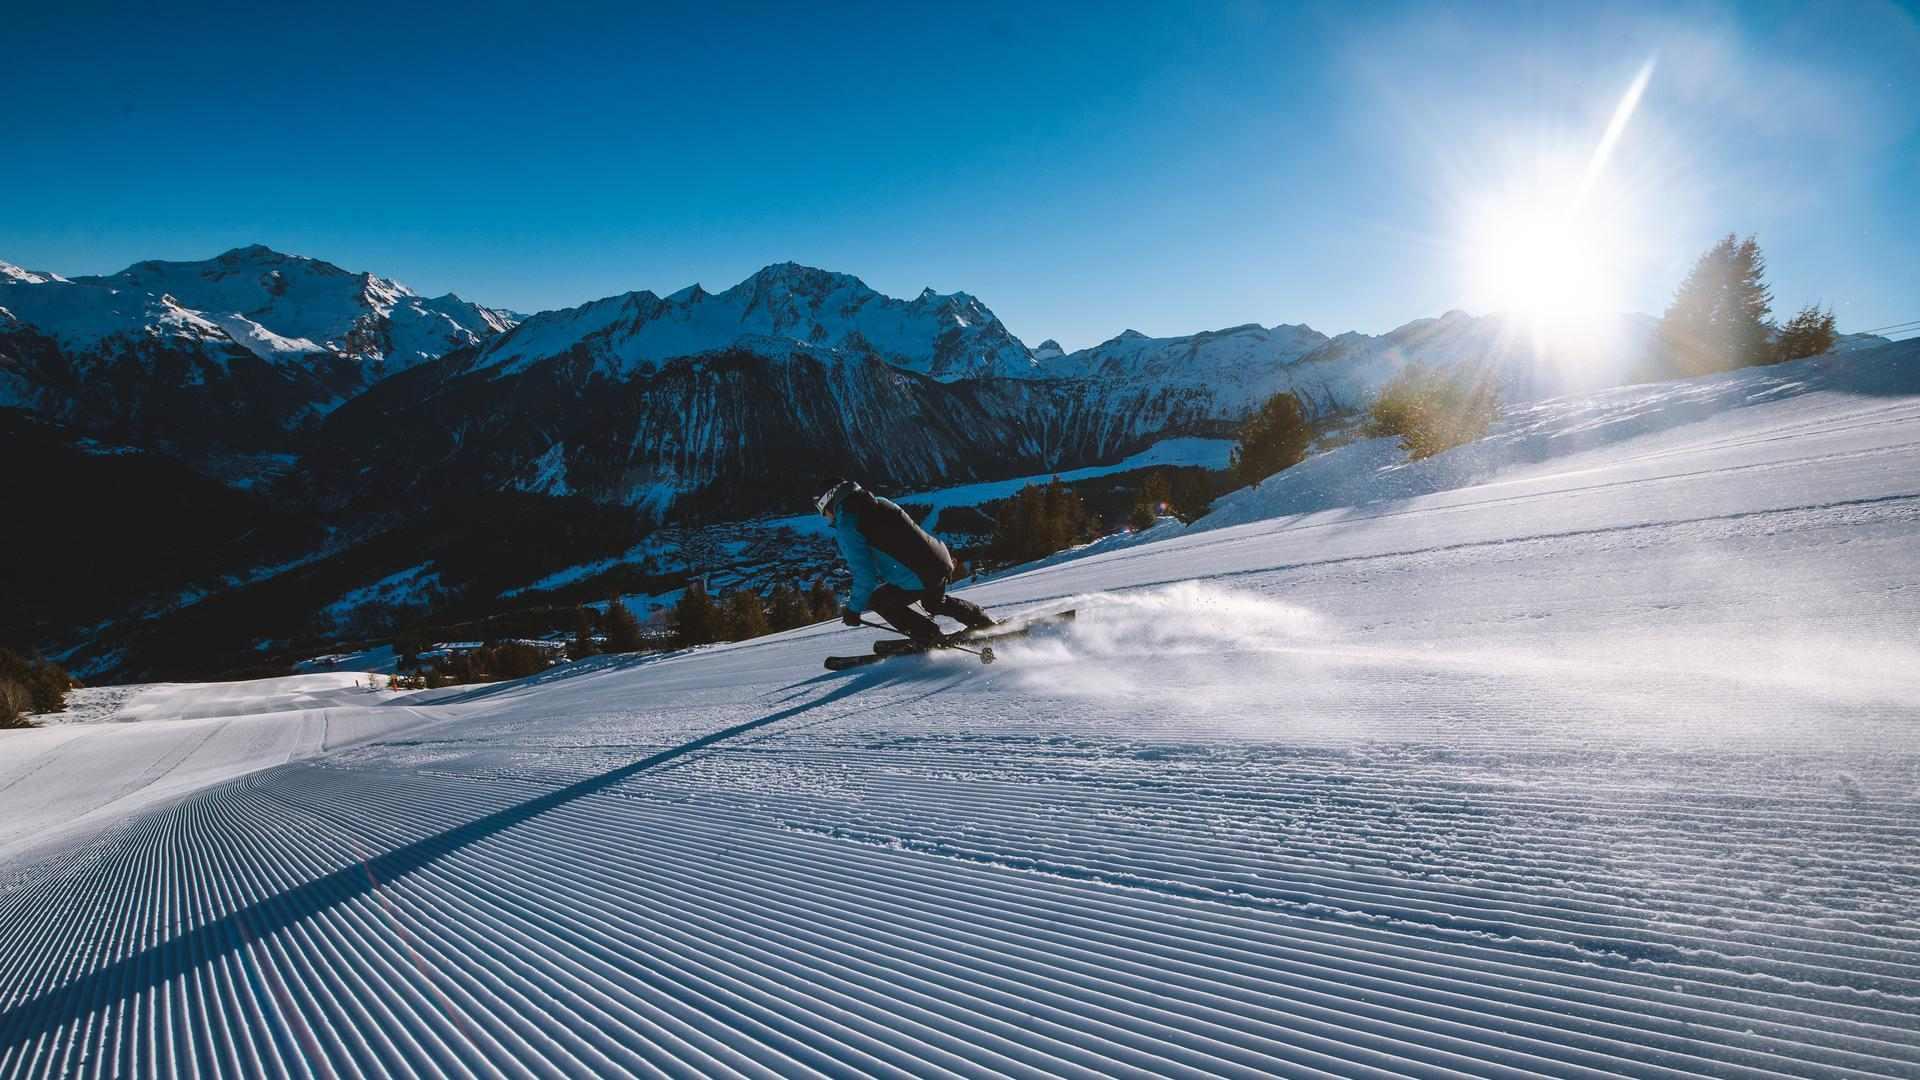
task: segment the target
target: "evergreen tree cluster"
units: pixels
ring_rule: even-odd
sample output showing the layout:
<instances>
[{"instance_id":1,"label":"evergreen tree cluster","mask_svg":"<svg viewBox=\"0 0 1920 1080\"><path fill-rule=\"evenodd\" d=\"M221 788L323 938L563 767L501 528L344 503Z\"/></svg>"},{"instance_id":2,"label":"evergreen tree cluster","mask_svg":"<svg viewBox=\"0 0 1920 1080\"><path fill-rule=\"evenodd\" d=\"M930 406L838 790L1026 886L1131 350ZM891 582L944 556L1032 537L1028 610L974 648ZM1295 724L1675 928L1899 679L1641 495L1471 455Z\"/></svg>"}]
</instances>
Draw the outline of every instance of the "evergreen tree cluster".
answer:
<instances>
[{"instance_id":1,"label":"evergreen tree cluster","mask_svg":"<svg viewBox=\"0 0 1920 1080\"><path fill-rule=\"evenodd\" d=\"M66 693L78 684L58 664L42 659L29 659L6 649L0 649L0 728L31 727L32 723L26 716L31 713L52 713L64 710Z\"/></svg>"},{"instance_id":2,"label":"evergreen tree cluster","mask_svg":"<svg viewBox=\"0 0 1920 1080\"><path fill-rule=\"evenodd\" d=\"M1461 368L1446 373L1415 363L1408 365L1382 388L1370 407L1365 429L1368 436L1397 436L1411 459L1421 459L1483 437L1501 408L1498 389L1489 373Z\"/></svg>"},{"instance_id":3,"label":"evergreen tree cluster","mask_svg":"<svg viewBox=\"0 0 1920 1080\"><path fill-rule=\"evenodd\" d=\"M1254 484L1303 460L1314 436L1314 430L1298 397L1290 392L1281 392L1270 397L1253 416L1243 423L1238 434L1238 442L1232 453L1230 467L1236 479L1243 484Z\"/></svg>"},{"instance_id":4,"label":"evergreen tree cluster","mask_svg":"<svg viewBox=\"0 0 1920 1080\"><path fill-rule=\"evenodd\" d=\"M1150 527L1159 517L1170 515L1189 523L1204 515L1211 506L1213 495L1212 484L1204 471L1194 469L1154 470L1143 478L1128 518L1128 526L1136 532Z\"/></svg>"},{"instance_id":5,"label":"evergreen tree cluster","mask_svg":"<svg viewBox=\"0 0 1920 1080\"><path fill-rule=\"evenodd\" d=\"M594 612L582 605L577 605L574 609L574 629L567 648L567 657L572 660L580 660L596 655L599 651L599 644L596 640L596 623Z\"/></svg>"},{"instance_id":6,"label":"evergreen tree cluster","mask_svg":"<svg viewBox=\"0 0 1920 1080\"><path fill-rule=\"evenodd\" d=\"M1701 256L1677 291L1664 316L1661 328L1662 343L1673 374L1695 375L1765 362L1770 356L1770 327L1768 322L1772 297L1765 281L1766 262L1753 236L1742 240L1730 233Z\"/></svg>"},{"instance_id":7,"label":"evergreen tree cluster","mask_svg":"<svg viewBox=\"0 0 1920 1080\"><path fill-rule=\"evenodd\" d=\"M1822 354L1831 349L1837 337L1835 316L1830 309L1823 310L1817 305L1810 305L1803 308L1779 330L1773 349L1773 359L1777 362L1784 362Z\"/></svg>"},{"instance_id":8,"label":"evergreen tree cluster","mask_svg":"<svg viewBox=\"0 0 1920 1080\"><path fill-rule=\"evenodd\" d=\"M1070 486L1056 477L1044 485L1028 485L995 508L992 538L988 547L988 558L998 565L1011 565L1028 562L1092 539L1100 532L1100 520Z\"/></svg>"},{"instance_id":9,"label":"evergreen tree cluster","mask_svg":"<svg viewBox=\"0 0 1920 1080\"><path fill-rule=\"evenodd\" d=\"M824 578L816 581L806 592L789 583L778 584L767 597L752 589L737 589L716 596L709 592L701 578L693 578L670 615L674 641L679 647L748 639L837 617L840 605L838 596Z\"/></svg>"},{"instance_id":10,"label":"evergreen tree cluster","mask_svg":"<svg viewBox=\"0 0 1920 1080\"><path fill-rule=\"evenodd\" d=\"M609 597L603 617L606 641L606 651L613 653L629 653L639 651L644 647L645 641L638 621L627 606L616 597Z\"/></svg>"},{"instance_id":11,"label":"evergreen tree cluster","mask_svg":"<svg viewBox=\"0 0 1920 1080\"><path fill-rule=\"evenodd\" d=\"M559 660L556 651L521 642L501 642L433 658L426 664L408 673L397 672L387 681L391 689L431 688L525 678L546 670Z\"/></svg>"},{"instance_id":12,"label":"evergreen tree cluster","mask_svg":"<svg viewBox=\"0 0 1920 1080\"><path fill-rule=\"evenodd\" d=\"M1651 373L1655 377L1694 376L1746 366L1783 362L1818 355L1833 347L1837 325L1831 310L1813 304L1802 308L1784 325L1777 327L1769 319L1773 297L1766 281L1766 261L1754 236L1741 240L1730 233L1701 256L1677 290L1661 322L1661 369Z\"/></svg>"}]
</instances>

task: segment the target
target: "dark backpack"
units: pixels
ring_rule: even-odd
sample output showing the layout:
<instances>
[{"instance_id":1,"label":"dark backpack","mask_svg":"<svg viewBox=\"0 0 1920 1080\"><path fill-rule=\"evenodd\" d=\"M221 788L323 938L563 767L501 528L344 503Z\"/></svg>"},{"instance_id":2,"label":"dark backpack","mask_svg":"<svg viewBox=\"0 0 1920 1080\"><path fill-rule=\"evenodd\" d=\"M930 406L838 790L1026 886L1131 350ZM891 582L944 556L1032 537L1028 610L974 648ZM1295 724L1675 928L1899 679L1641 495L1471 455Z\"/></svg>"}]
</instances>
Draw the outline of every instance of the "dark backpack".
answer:
<instances>
[{"instance_id":1,"label":"dark backpack","mask_svg":"<svg viewBox=\"0 0 1920 1080\"><path fill-rule=\"evenodd\" d=\"M893 503L879 499L863 488L855 487L847 495L841 505L842 512L851 510L860 531L874 548L895 559L917 576L928 590L943 587L953 574L954 566L951 555L943 542L920 528L906 512Z\"/></svg>"}]
</instances>

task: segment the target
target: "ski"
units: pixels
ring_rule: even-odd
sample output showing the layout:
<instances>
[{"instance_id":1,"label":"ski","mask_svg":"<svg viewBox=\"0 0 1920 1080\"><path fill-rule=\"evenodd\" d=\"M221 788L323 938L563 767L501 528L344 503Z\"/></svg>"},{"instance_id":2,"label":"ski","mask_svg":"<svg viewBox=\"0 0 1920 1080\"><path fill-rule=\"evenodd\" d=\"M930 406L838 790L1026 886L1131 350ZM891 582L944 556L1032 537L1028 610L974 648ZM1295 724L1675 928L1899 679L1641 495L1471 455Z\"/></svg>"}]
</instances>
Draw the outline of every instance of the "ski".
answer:
<instances>
[{"instance_id":1,"label":"ski","mask_svg":"<svg viewBox=\"0 0 1920 1080\"><path fill-rule=\"evenodd\" d=\"M991 643L1020 638L1036 630L1072 621L1076 614L1074 608L1063 611L993 626L975 631L962 631L948 637L938 648L982 646L978 652L983 663L992 663L995 658ZM876 642L872 653L854 656L830 656L824 661L828 670L839 671L866 666L889 658L917 655L929 650L916 647L913 643L903 639L882 639Z\"/></svg>"},{"instance_id":2,"label":"ski","mask_svg":"<svg viewBox=\"0 0 1920 1080\"><path fill-rule=\"evenodd\" d=\"M1020 638L1036 630L1072 621L1076 615L1076 609L1067 609L1062 611L1004 623L974 631L961 631L947 637L946 644L972 645ZM915 651L911 642L904 638L883 639L874 642L874 653L886 655L896 655Z\"/></svg>"},{"instance_id":3,"label":"ski","mask_svg":"<svg viewBox=\"0 0 1920 1080\"><path fill-rule=\"evenodd\" d=\"M840 671L860 667L879 662L897 654L870 653L861 655L849 656L830 656L825 659L825 668L830 671Z\"/></svg>"},{"instance_id":4,"label":"ski","mask_svg":"<svg viewBox=\"0 0 1920 1080\"><path fill-rule=\"evenodd\" d=\"M835 671L864 666L885 660L920 655L937 649L955 647L950 645L935 646L928 648L916 648L903 640L899 643L905 647L852 656L831 656L825 659L826 669ZM985 664L993 663L995 656L991 647L976 649L962 647L961 651L973 653Z\"/></svg>"}]
</instances>

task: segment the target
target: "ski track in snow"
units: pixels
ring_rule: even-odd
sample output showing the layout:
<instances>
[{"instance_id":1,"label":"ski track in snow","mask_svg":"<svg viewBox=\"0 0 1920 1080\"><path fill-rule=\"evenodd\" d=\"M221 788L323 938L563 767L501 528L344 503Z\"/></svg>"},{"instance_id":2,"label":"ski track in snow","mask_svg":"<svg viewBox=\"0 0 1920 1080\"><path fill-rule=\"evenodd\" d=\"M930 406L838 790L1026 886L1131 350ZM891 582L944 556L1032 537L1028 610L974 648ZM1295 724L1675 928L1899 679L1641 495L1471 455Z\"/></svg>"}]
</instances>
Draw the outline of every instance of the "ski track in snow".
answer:
<instances>
[{"instance_id":1,"label":"ski track in snow","mask_svg":"<svg viewBox=\"0 0 1920 1080\"><path fill-rule=\"evenodd\" d=\"M375 735L380 714L406 714L410 728L226 780L115 820L89 838L18 862L0 899L0 1075L804 1074L1920 1076L1920 403L1833 395L1756 409L1690 437L1681 429L1463 490L1185 535L1002 578L967 595L1005 610L1080 606L1073 628L1006 645L992 668L952 654L823 676L820 657L867 646L871 635L826 626L688 654L593 660L523 682L329 710ZM138 723L55 728L40 771L73 778L71 755L147 729L306 723L304 683L267 690L164 688ZM4 772L0 808L33 782Z\"/></svg>"}]
</instances>

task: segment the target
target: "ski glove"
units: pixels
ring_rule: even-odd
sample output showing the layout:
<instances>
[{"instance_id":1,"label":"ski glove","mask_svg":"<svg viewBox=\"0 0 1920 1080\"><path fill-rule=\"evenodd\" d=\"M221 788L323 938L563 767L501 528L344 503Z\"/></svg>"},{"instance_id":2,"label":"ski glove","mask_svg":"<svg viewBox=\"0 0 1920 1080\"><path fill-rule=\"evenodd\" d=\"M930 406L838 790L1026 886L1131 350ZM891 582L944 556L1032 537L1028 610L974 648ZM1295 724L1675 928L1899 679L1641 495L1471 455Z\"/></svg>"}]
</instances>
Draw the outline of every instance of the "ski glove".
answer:
<instances>
[{"instance_id":1,"label":"ski glove","mask_svg":"<svg viewBox=\"0 0 1920 1080\"><path fill-rule=\"evenodd\" d=\"M856 627L863 624L860 617L861 613L849 607L843 607L841 615L841 619L844 624L850 627Z\"/></svg>"}]
</instances>

